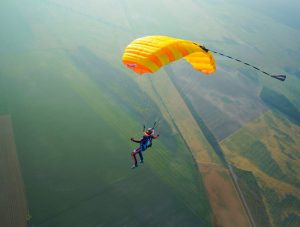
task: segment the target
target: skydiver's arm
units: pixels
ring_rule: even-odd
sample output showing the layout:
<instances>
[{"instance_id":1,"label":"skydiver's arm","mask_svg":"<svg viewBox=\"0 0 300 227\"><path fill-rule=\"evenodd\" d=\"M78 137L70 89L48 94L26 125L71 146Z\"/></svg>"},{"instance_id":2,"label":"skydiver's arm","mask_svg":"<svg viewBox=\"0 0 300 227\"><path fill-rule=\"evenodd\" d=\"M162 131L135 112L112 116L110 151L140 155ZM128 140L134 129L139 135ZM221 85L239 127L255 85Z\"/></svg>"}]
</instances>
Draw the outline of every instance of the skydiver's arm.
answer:
<instances>
[{"instance_id":1,"label":"skydiver's arm","mask_svg":"<svg viewBox=\"0 0 300 227\"><path fill-rule=\"evenodd\" d=\"M155 139L159 137L159 134L155 135L157 136L152 136L152 139Z\"/></svg>"},{"instance_id":2,"label":"skydiver's arm","mask_svg":"<svg viewBox=\"0 0 300 227\"><path fill-rule=\"evenodd\" d=\"M131 138L131 142L132 141L136 143L140 143L141 141L141 139L137 139Z\"/></svg>"}]
</instances>

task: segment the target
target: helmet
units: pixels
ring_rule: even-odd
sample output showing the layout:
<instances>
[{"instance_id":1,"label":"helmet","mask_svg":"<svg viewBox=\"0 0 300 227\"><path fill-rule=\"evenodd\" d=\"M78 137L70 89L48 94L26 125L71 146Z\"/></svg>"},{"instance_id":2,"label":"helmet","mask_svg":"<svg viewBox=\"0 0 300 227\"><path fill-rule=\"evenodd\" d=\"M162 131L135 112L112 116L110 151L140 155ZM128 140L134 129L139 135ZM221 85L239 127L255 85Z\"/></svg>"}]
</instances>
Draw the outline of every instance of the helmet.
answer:
<instances>
[{"instance_id":1,"label":"helmet","mask_svg":"<svg viewBox=\"0 0 300 227\"><path fill-rule=\"evenodd\" d=\"M154 134L154 130L152 128L148 128L145 132L145 135L151 136L150 135Z\"/></svg>"}]
</instances>

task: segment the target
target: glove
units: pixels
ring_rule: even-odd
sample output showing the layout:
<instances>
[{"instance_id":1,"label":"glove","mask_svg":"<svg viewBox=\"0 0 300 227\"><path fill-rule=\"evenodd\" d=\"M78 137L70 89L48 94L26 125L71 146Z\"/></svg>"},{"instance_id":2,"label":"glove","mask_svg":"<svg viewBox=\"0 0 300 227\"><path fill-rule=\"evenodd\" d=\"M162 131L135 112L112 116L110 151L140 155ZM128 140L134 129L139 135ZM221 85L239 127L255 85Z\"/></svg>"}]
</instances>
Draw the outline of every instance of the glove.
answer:
<instances>
[{"instance_id":1,"label":"glove","mask_svg":"<svg viewBox=\"0 0 300 227\"><path fill-rule=\"evenodd\" d=\"M134 141L134 138L130 138L131 141Z\"/></svg>"}]
</instances>

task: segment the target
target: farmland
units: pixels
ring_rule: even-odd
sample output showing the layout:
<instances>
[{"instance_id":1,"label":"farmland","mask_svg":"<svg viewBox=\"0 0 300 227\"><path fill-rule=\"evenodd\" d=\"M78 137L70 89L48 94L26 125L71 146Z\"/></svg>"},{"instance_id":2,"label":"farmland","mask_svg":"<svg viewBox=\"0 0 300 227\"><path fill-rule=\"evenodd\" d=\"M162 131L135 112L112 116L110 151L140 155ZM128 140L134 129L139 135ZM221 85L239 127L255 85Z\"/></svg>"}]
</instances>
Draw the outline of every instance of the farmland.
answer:
<instances>
[{"instance_id":1,"label":"farmland","mask_svg":"<svg viewBox=\"0 0 300 227\"><path fill-rule=\"evenodd\" d=\"M252 172L259 185L267 210L273 224L280 226L284 223L288 223L292 226L297 226L299 212L294 203L298 204L300 196L298 188L299 186L299 166L297 162L299 155L298 146L299 148L299 127L276 113L268 112L260 118L250 123L233 135L225 140L221 143L226 155L232 163L238 167ZM287 198L294 197L293 202ZM258 141L256 138L260 138ZM281 203L286 205L280 205Z\"/></svg>"},{"instance_id":2,"label":"farmland","mask_svg":"<svg viewBox=\"0 0 300 227\"><path fill-rule=\"evenodd\" d=\"M13 126L10 115L0 115L0 226L18 226L23 227L27 226L28 211L27 209L26 198L23 183L21 168L19 162L14 139Z\"/></svg>"},{"instance_id":3,"label":"farmland","mask_svg":"<svg viewBox=\"0 0 300 227\"><path fill-rule=\"evenodd\" d=\"M299 226L299 171L299 112L300 108L299 77L300 35L298 15L299 3L294 1L284 4L277 0L266 8L266 1L257 0L245 2L235 0L217 1L169 1L113 0L109 1L29 0L25 1L5 0L0 2L0 99L1 129L1 153L3 142L13 156L12 165L8 166L7 155L1 161L1 180L9 181L7 177L8 169L19 181L6 183L7 188L14 188L20 202L20 214L16 220L23 224L28 213L29 224L33 226L250 226L236 183L235 176L257 226ZM121 57L125 47L134 39L150 35L167 35L203 43L207 48L228 54L257 66L271 73L288 73L288 78L283 84L235 62L216 56L217 72L213 75L207 76L195 70L184 60L176 61L152 75L137 75L122 65ZM130 154L138 145L130 142L131 137L139 138L142 134L143 125L150 127L159 120L156 132L161 135L145 153L145 163L134 170L130 169L132 162ZM3 206L9 206L10 200L6 198ZM229 170L228 165L233 167L235 175Z\"/></svg>"}]
</instances>

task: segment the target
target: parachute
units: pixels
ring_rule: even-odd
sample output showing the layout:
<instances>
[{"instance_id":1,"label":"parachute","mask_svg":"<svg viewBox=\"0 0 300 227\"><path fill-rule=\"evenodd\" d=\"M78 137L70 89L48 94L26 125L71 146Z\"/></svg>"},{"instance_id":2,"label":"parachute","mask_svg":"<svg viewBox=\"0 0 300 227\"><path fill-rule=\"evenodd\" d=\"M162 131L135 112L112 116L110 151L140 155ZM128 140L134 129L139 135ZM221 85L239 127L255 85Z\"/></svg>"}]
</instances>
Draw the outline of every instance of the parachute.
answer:
<instances>
[{"instance_id":1,"label":"parachute","mask_svg":"<svg viewBox=\"0 0 300 227\"><path fill-rule=\"evenodd\" d=\"M157 71L162 67L172 62L183 58L187 61L197 70L203 73L208 74L214 73L216 70L216 65L215 60L211 52L199 43L165 36L147 36L135 40L130 43L126 48L123 55L122 60L125 65L129 68L135 72L140 74L149 73L153 73Z\"/></svg>"},{"instance_id":2,"label":"parachute","mask_svg":"<svg viewBox=\"0 0 300 227\"><path fill-rule=\"evenodd\" d=\"M146 36L132 41L126 48L122 57L123 64L135 72L140 74L149 73L153 73L157 71L162 67L172 62L183 58L191 64L193 68L205 74L213 74L216 70L216 63L212 53L228 58L252 68L268 76L284 82L287 75L277 75L271 74L255 66L241 60L216 51L208 49L199 43L166 36Z\"/></svg>"}]
</instances>

